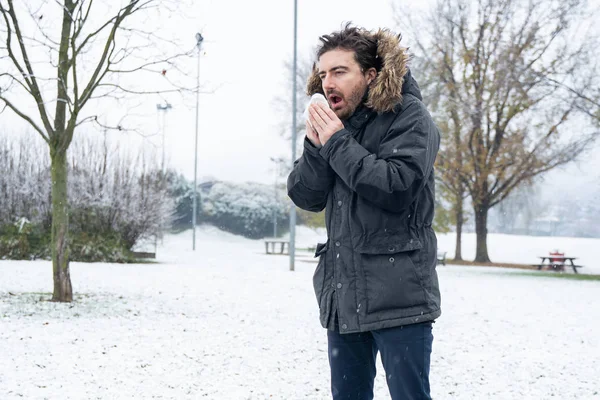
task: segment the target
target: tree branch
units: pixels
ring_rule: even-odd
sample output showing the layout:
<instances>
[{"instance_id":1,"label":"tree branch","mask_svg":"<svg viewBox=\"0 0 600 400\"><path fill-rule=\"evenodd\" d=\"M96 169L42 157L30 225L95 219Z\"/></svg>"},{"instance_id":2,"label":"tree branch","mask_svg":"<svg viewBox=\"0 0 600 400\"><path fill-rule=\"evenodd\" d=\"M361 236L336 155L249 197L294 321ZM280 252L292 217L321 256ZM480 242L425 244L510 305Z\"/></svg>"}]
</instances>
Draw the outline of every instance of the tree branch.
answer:
<instances>
[{"instance_id":1,"label":"tree branch","mask_svg":"<svg viewBox=\"0 0 600 400\"><path fill-rule=\"evenodd\" d=\"M179 53L175 55L162 60L149 62L145 63L134 68L128 69L110 69L109 71L113 73L125 74L129 73L133 73L142 70L150 71L158 73L162 71L148 69L148 67L168 63L173 60L183 57L191 55L193 50L182 53ZM118 62L116 61L111 64L118 64Z\"/></svg>"},{"instance_id":2,"label":"tree branch","mask_svg":"<svg viewBox=\"0 0 600 400\"><path fill-rule=\"evenodd\" d=\"M26 82L30 86L31 92L37 103L38 110L44 126L49 135L52 135L54 131L47 114L42 95L30 62L16 15L13 4L13 0L8 0L9 8L7 11L0 3L0 9L5 19L7 27L7 46L9 53L11 59L24 78ZM24 69L17 60L12 50L11 41L11 35L12 31L6 14L10 16L24 62L27 73L25 73Z\"/></svg>"},{"instance_id":3,"label":"tree branch","mask_svg":"<svg viewBox=\"0 0 600 400\"><path fill-rule=\"evenodd\" d=\"M129 4L121 9L116 17L113 18L100 29L102 29L114 19L114 23L108 38L105 44L104 49L96 68L93 74L81 95L81 103L79 107L80 109L84 105L100 82L99 76L103 76L106 74L106 70L102 72L109 57L109 53L114 50L114 46L115 36L117 29L124 19L128 16L135 10L135 7L141 0L132 0ZM84 43L89 39L89 35L84 42ZM79 47L81 49L83 45Z\"/></svg>"},{"instance_id":4,"label":"tree branch","mask_svg":"<svg viewBox=\"0 0 600 400\"><path fill-rule=\"evenodd\" d=\"M195 89L192 89L181 87L176 88L168 90L153 90L149 91L141 90L133 90L125 88L117 84L102 83L97 85L97 88L104 87L109 87L121 91L125 93L140 95L160 94L175 93L179 93L187 91L195 93ZM211 93L209 92L200 92L203 93Z\"/></svg>"},{"instance_id":5,"label":"tree branch","mask_svg":"<svg viewBox=\"0 0 600 400\"><path fill-rule=\"evenodd\" d=\"M12 82L16 82L17 83L31 95L32 94L28 86L24 84L21 80L17 79L15 76L10 73L1 73L0 76L0 78L4 77L8 77L10 78ZM0 93L2 90L2 88L0 88Z\"/></svg>"},{"instance_id":6,"label":"tree branch","mask_svg":"<svg viewBox=\"0 0 600 400\"><path fill-rule=\"evenodd\" d=\"M2 100L8 108L9 108L24 120L28 122L41 136L43 140L49 143L49 138L44 132L33 120L33 119L18 109L14 104L4 97L5 96L0 95L0 100Z\"/></svg>"}]
</instances>

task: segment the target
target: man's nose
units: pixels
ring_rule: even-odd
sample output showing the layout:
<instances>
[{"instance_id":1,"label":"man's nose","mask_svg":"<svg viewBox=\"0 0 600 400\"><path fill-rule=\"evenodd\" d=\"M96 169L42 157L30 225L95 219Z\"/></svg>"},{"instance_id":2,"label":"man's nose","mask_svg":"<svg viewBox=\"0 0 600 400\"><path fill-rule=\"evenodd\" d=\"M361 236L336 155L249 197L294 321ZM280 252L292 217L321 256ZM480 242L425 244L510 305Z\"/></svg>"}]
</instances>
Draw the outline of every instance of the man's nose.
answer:
<instances>
[{"instance_id":1,"label":"man's nose","mask_svg":"<svg viewBox=\"0 0 600 400\"><path fill-rule=\"evenodd\" d=\"M328 75L323 78L322 83L323 88L326 93L331 90L335 88L334 80L331 78L332 77Z\"/></svg>"}]
</instances>

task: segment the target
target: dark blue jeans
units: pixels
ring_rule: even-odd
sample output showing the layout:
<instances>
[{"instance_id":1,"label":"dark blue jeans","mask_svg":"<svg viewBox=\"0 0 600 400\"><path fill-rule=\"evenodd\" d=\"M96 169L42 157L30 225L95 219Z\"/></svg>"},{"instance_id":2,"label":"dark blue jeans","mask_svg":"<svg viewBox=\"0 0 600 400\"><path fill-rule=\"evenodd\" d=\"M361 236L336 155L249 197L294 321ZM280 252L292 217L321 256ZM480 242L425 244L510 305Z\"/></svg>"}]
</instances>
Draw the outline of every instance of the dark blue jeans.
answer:
<instances>
[{"instance_id":1,"label":"dark blue jeans","mask_svg":"<svg viewBox=\"0 0 600 400\"><path fill-rule=\"evenodd\" d=\"M351 334L341 334L337 331L328 331L328 352L331 371L331 387L334 400L372 400L374 381L376 373L376 354L380 352L392 400L431 399L429 381L430 359L433 339L431 322L410 325L368 332Z\"/></svg>"}]
</instances>

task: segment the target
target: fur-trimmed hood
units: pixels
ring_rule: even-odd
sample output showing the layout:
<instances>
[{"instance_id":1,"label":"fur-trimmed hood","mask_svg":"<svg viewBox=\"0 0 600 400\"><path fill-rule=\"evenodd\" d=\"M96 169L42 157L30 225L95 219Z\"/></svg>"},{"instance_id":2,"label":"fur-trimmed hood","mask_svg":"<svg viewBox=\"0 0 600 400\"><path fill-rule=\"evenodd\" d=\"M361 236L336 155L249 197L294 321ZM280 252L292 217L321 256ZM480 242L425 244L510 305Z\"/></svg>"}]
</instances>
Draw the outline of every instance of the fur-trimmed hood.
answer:
<instances>
[{"instance_id":1,"label":"fur-trimmed hood","mask_svg":"<svg viewBox=\"0 0 600 400\"><path fill-rule=\"evenodd\" d=\"M403 94L410 93L422 100L421 94L416 81L412 78L408 66L409 57L408 49L400 45L401 36L394 34L387 29L380 29L376 32L364 31L364 35L368 35L378 43L378 56L383 60L381 69L369 88L366 106L379 113L393 110L397 104L402 102ZM316 93L323 93L321 80L315 63L312 73L307 82L307 95L311 96Z\"/></svg>"}]
</instances>

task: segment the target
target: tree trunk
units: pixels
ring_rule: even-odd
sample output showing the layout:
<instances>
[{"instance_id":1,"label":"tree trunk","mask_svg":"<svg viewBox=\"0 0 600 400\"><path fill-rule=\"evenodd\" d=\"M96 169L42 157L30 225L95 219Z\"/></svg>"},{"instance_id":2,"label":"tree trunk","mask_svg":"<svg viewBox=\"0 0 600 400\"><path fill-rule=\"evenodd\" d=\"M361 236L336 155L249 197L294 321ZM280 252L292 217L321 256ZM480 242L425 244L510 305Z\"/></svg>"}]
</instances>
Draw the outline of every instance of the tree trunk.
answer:
<instances>
[{"instance_id":1,"label":"tree trunk","mask_svg":"<svg viewBox=\"0 0 600 400\"><path fill-rule=\"evenodd\" d=\"M487 204L475 204L474 207L475 214L476 236L476 253L475 262L480 262L484 263L491 262L488 255L487 242L487 222L489 207Z\"/></svg>"},{"instance_id":2,"label":"tree trunk","mask_svg":"<svg viewBox=\"0 0 600 400\"><path fill-rule=\"evenodd\" d=\"M463 203L464 201L462 196L457 196L455 207L456 233L456 241L455 254L454 261L462 261L462 229L464 221L464 207Z\"/></svg>"},{"instance_id":3,"label":"tree trunk","mask_svg":"<svg viewBox=\"0 0 600 400\"><path fill-rule=\"evenodd\" d=\"M73 297L69 266L68 226L69 222L67 187L68 167L66 150L51 150L52 206L52 256L54 288L52 301L63 302L71 302Z\"/></svg>"}]
</instances>

